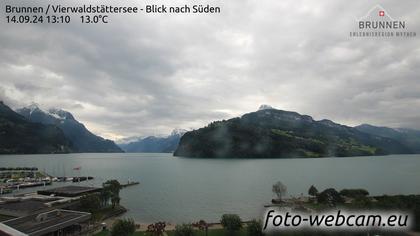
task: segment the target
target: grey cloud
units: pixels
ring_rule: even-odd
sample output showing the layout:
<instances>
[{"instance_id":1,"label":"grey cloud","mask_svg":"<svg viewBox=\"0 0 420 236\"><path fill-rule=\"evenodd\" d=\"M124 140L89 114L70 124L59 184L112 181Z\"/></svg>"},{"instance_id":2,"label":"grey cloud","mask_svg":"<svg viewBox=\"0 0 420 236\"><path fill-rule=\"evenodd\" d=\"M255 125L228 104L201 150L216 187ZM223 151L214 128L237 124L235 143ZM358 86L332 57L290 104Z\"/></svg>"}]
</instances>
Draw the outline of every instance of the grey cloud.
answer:
<instances>
[{"instance_id":1,"label":"grey cloud","mask_svg":"<svg viewBox=\"0 0 420 236\"><path fill-rule=\"evenodd\" d=\"M420 128L418 121L420 104L418 79L420 59L419 36L412 39L351 39L348 34L355 26L355 18L363 16L372 7L379 3L397 18L407 19L410 29L418 29L420 22L420 8L416 0L400 2L390 1L340 1L332 0L312 1L306 0L274 1L212 1L207 2L222 5L222 14L206 16L192 15L148 15L113 17L108 25L88 26L75 23L67 25L7 25L1 22L0 43L0 74L2 81L0 88L0 98L17 107L34 101L44 106L55 106L70 110L80 120L96 133L112 138L167 133L173 128L198 128L213 120L224 119L255 110L261 104L269 104L280 109L293 110L319 118L326 118L352 125L369 122L374 124ZM74 6L76 1L62 1ZM2 1L2 6L14 1ZM118 1L123 5L131 3L126 1ZM182 4L187 1L175 1Z\"/></svg>"}]
</instances>

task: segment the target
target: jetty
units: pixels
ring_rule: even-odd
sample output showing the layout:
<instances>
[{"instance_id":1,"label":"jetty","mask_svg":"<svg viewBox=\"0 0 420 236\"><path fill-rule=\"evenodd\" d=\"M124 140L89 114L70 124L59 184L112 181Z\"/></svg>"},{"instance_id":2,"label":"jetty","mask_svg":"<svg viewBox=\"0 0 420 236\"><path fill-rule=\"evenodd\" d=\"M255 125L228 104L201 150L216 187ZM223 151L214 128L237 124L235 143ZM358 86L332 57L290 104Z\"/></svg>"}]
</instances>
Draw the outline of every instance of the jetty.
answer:
<instances>
[{"instance_id":1,"label":"jetty","mask_svg":"<svg viewBox=\"0 0 420 236\"><path fill-rule=\"evenodd\" d=\"M129 181L125 184L121 184L122 189L123 188L131 186L140 184L140 182L136 181Z\"/></svg>"}]
</instances>

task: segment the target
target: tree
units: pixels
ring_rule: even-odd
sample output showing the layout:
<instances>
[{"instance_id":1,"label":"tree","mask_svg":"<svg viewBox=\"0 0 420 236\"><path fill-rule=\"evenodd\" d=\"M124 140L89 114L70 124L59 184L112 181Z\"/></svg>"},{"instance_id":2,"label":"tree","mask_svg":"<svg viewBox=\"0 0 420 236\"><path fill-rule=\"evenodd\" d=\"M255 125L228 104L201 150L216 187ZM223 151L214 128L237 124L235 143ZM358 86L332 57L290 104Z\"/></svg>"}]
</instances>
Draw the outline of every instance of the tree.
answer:
<instances>
[{"instance_id":1,"label":"tree","mask_svg":"<svg viewBox=\"0 0 420 236\"><path fill-rule=\"evenodd\" d=\"M119 205L120 199L120 197L118 196L112 196L111 199L112 208L115 208L116 205Z\"/></svg>"},{"instance_id":2,"label":"tree","mask_svg":"<svg viewBox=\"0 0 420 236\"><path fill-rule=\"evenodd\" d=\"M121 184L116 180L109 180L104 183L103 184L103 188L108 190L114 195L119 196L119 193L122 188Z\"/></svg>"},{"instance_id":3,"label":"tree","mask_svg":"<svg viewBox=\"0 0 420 236\"><path fill-rule=\"evenodd\" d=\"M166 223L164 222L159 222L152 224L148 225L147 230L146 232L150 233L154 236L162 236L165 231Z\"/></svg>"},{"instance_id":4,"label":"tree","mask_svg":"<svg viewBox=\"0 0 420 236\"><path fill-rule=\"evenodd\" d=\"M98 195L94 194L89 194L91 195L87 195L80 198L80 205L82 209L88 211L92 213L100 209L101 207L101 201Z\"/></svg>"},{"instance_id":5,"label":"tree","mask_svg":"<svg viewBox=\"0 0 420 236\"><path fill-rule=\"evenodd\" d=\"M337 191L333 188L330 188L323 191L317 195L317 199L319 203L326 203L332 206L334 206L338 203L343 203L344 201L343 199Z\"/></svg>"},{"instance_id":6,"label":"tree","mask_svg":"<svg viewBox=\"0 0 420 236\"><path fill-rule=\"evenodd\" d=\"M195 227L196 227L200 230L205 231L206 236L208 235L208 231L209 225L206 221L202 220L199 220L198 222L192 224L194 228Z\"/></svg>"},{"instance_id":7,"label":"tree","mask_svg":"<svg viewBox=\"0 0 420 236\"><path fill-rule=\"evenodd\" d=\"M247 231L249 236L263 236L264 234L263 235L262 225L261 221L258 221L254 219L254 220L247 224Z\"/></svg>"},{"instance_id":8,"label":"tree","mask_svg":"<svg viewBox=\"0 0 420 236\"><path fill-rule=\"evenodd\" d=\"M316 197L318 193L318 192L317 188L313 185L311 185L308 191L308 194L311 196Z\"/></svg>"},{"instance_id":9,"label":"tree","mask_svg":"<svg viewBox=\"0 0 420 236\"><path fill-rule=\"evenodd\" d=\"M183 224L179 225L176 225L174 233L175 236L193 236L194 234L193 226L190 224Z\"/></svg>"},{"instance_id":10,"label":"tree","mask_svg":"<svg viewBox=\"0 0 420 236\"><path fill-rule=\"evenodd\" d=\"M282 198L287 192L287 187L281 182L279 181L273 185L272 188L273 193L277 195L278 200L282 200Z\"/></svg>"},{"instance_id":11,"label":"tree","mask_svg":"<svg viewBox=\"0 0 420 236\"><path fill-rule=\"evenodd\" d=\"M224 214L221 219L221 225L227 230L231 232L237 231L242 228L242 221L240 217L238 215L234 214Z\"/></svg>"},{"instance_id":12,"label":"tree","mask_svg":"<svg viewBox=\"0 0 420 236\"><path fill-rule=\"evenodd\" d=\"M112 225L111 232L111 236L128 236L134 233L136 228L134 221L131 219L119 219Z\"/></svg>"},{"instance_id":13,"label":"tree","mask_svg":"<svg viewBox=\"0 0 420 236\"><path fill-rule=\"evenodd\" d=\"M101 201L101 205L104 207L107 206L112 195L111 191L108 189L103 188L102 191L101 191L99 196Z\"/></svg>"},{"instance_id":14,"label":"tree","mask_svg":"<svg viewBox=\"0 0 420 236\"><path fill-rule=\"evenodd\" d=\"M103 184L103 188L101 194L102 205L107 205L110 199L113 208L117 205L119 204L120 200L119 193L122 188L121 184L116 180L109 180L104 183Z\"/></svg>"}]
</instances>

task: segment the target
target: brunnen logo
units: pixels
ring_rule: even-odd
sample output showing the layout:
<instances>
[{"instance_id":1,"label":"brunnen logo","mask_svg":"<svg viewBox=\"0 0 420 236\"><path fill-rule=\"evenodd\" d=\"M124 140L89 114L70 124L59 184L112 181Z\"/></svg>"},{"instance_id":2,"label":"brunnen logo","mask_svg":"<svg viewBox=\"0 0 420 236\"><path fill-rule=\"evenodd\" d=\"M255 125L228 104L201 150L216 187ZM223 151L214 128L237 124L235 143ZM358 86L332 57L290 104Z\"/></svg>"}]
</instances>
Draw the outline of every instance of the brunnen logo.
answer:
<instances>
[{"instance_id":1,"label":"brunnen logo","mask_svg":"<svg viewBox=\"0 0 420 236\"><path fill-rule=\"evenodd\" d=\"M350 37L355 38L389 38L393 37L402 38L407 38L416 37L416 32L408 30L408 23L404 20L394 19L381 5L376 5L368 11L366 15L361 17L358 20L356 17L357 28L350 32Z\"/></svg>"}]
</instances>

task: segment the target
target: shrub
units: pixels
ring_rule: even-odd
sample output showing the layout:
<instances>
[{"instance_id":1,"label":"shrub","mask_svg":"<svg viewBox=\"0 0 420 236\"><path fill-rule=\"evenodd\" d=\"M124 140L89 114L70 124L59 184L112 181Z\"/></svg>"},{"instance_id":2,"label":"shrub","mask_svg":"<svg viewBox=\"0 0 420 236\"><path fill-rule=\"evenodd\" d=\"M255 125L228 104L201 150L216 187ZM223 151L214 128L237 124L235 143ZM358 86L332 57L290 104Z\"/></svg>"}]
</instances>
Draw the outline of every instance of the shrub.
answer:
<instances>
[{"instance_id":1,"label":"shrub","mask_svg":"<svg viewBox=\"0 0 420 236\"><path fill-rule=\"evenodd\" d=\"M247 224L247 231L249 236L260 236L264 235L262 231L262 225L261 221L258 221L254 219L254 220Z\"/></svg>"},{"instance_id":2,"label":"shrub","mask_svg":"<svg viewBox=\"0 0 420 236\"><path fill-rule=\"evenodd\" d=\"M111 236L128 236L134 233L136 228L134 221L131 219L119 219L112 225L111 232Z\"/></svg>"},{"instance_id":3,"label":"shrub","mask_svg":"<svg viewBox=\"0 0 420 236\"><path fill-rule=\"evenodd\" d=\"M236 231L242 228L242 221L240 217L238 215L234 214L225 214L222 216L221 223L222 225L226 230L231 231Z\"/></svg>"},{"instance_id":4,"label":"shrub","mask_svg":"<svg viewBox=\"0 0 420 236\"><path fill-rule=\"evenodd\" d=\"M369 195L369 192L367 190L363 189L344 189L340 191L340 195L342 196L351 197L349 198L365 197Z\"/></svg>"},{"instance_id":5,"label":"shrub","mask_svg":"<svg viewBox=\"0 0 420 236\"><path fill-rule=\"evenodd\" d=\"M193 236L194 234L193 226L190 224L183 224L179 225L176 225L174 233L175 236Z\"/></svg>"},{"instance_id":6,"label":"shrub","mask_svg":"<svg viewBox=\"0 0 420 236\"><path fill-rule=\"evenodd\" d=\"M152 235L156 236L160 236L164 234L166 226L166 222L156 222L156 223L148 225L147 230L146 232L151 234Z\"/></svg>"},{"instance_id":7,"label":"shrub","mask_svg":"<svg viewBox=\"0 0 420 236\"><path fill-rule=\"evenodd\" d=\"M352 207L357 208L363 209L367 209L371 208L373 204L371 200L372 199L370 199L366 197L356 197L352 202Z\"/></svg>"},{"instance_id":8,"label":"shrub","mask_svg":"<svg viewBox=\"0 0 420 236\"><path fill-rule=\"evenodd\" d=\"M343 203L344 201L343 199L337 191L333 188L330 188L325 190L316 196L319 203L326 203L331 205L335 205L338 203Z\"/></svg>"}]
</instances>

